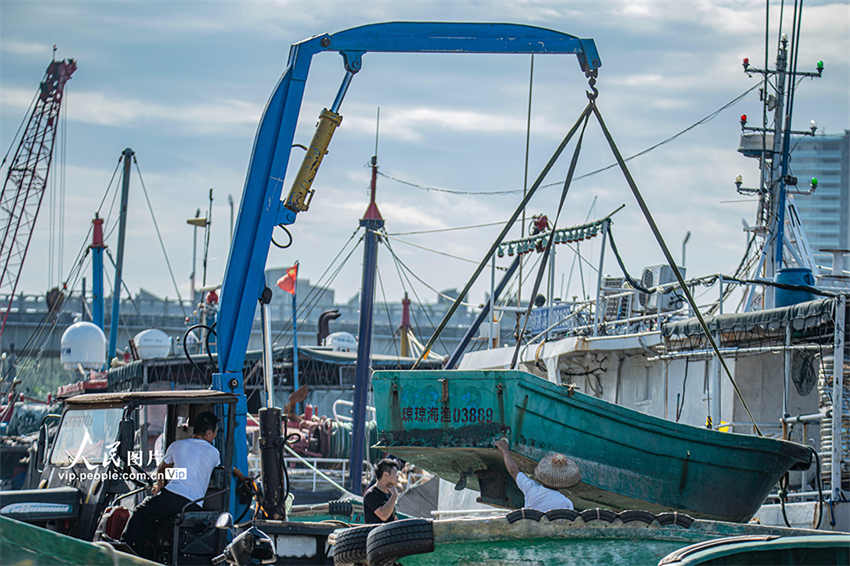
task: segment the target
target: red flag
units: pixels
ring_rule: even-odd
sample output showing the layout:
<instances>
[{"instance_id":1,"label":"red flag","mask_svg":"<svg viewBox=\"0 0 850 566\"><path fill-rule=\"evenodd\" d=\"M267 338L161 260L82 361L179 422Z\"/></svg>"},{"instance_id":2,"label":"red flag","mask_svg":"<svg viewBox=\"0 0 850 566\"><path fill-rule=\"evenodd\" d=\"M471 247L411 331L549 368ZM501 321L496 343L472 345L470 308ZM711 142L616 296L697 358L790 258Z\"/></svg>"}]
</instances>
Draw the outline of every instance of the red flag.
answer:
<instances>
[{"instance_id":1,"label":"red flag","mask_svg":"<svg viewBox=\"0 0 850 566\"><path fill-rule=\"evenodd\" d=\"M295 265L287 269L285 275L278 280L276 284L284 291L293 295L296 293L296 283L298 267L298 262Z\"/></svg>"}]
</instances>

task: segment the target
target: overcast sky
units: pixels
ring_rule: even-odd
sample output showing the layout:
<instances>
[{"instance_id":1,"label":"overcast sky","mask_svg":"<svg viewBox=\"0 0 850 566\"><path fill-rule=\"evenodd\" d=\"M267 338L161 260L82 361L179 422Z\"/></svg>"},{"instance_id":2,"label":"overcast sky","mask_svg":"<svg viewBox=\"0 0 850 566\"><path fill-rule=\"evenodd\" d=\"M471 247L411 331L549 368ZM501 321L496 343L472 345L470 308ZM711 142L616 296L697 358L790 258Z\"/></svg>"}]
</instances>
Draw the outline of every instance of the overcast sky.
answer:
<instances>
[{"instance_id":1,"label":"overcast sky","mask_svg":"<svg viewBox=\"0 0 850 566\"><path fill-rule=\"evenodd\" d=\"M635 153L691 124L755 84L741 69L742 57L764 64L764 1L600 1L341 2L337 1L217 2L23 2L0 0L0 138L6 151L57 44L59 58L75 57L79 67L66 89L65 162L57 157L52 173L57 180L64 165L66 199L62 274L56 259L49 279L49 197L45 200L18 290L40 294L67 275L123 148L134 148L181 291L186 296L192 256L192 229L184 222L198 208L206 211L208 189L215 189L207 282L222 280L229 247L229 194L239 204L255 130L266 101L284 69L290 43L372 22L403 20L515 22L536 25L595 40L601 58L599 107L624 155ZM374 151L376 107L382 108L378 160L383 173L423 185L475 192L522 188L530 56L367 54L342 107L343 120L317 178L312 206L292 227L295 243L287 250L270 249L268 267L302 263L301 276L317 280L356 227L368 199L368 160ZM761 116L757 91L711 121L629 164L676 258L687 229L693 232L688 248L688 275L734 271L743 252L742 217L752 224L756 204L736 195L732 181L737 173L756 184L756 163L737 154L740 113ZM823 79L803 82L796 97L795 127L804 129L812 118L829 134L850 129L850 8L847 3L808 1L804 12L799 67L812 71L818 58L826 62ZM420 231L506 220L519 196L462 196L426 191L379 178L378 201L389 233ZM529 185L584 106L586 82L573 55L535 57L529 165ZM582 223L595 196L594 219L626 203L615 218L614 233L631 272L664 261L620 174L614 170L575 182L564 208L561 225ZM129 288L175 297L137 177L132 176L125 277ZM295 141L308 145L319 110L331 104L344 72L339 55L323 54L313 60ZM394 250L419 277L435 288L461 287L475 266L398 242ZM408 242L479 261L500 227L401 237ZM612 162L598 127L589 127L578 175ZM349 300L359 288L362 252L358 250L332 283L339 301ZM386 299L399 300L404 289L385 248L380 250L380 266ZM543 190L528 210L555 215L559 188ZM770 61L773 66L779 19L779 2L771 3ZM569 164L568 151L547 179L562 180ZM559 272L557 296L581 294L577 275L562 293ZM558 271L570 272L570 252L558 247ZM414 279L413 286L421 298L433 302L435 293ZM480 302L489 284L488 275L473 289L472 300ZM302 154L294 153L284 188L287 192ZM581 249L598 262L598 238ZM610 253L603 271L620 275ZM788 0L784 18L785 32L792 17ZM115 253L117 229L107 242Z\"/></svg>"}]
</instances>

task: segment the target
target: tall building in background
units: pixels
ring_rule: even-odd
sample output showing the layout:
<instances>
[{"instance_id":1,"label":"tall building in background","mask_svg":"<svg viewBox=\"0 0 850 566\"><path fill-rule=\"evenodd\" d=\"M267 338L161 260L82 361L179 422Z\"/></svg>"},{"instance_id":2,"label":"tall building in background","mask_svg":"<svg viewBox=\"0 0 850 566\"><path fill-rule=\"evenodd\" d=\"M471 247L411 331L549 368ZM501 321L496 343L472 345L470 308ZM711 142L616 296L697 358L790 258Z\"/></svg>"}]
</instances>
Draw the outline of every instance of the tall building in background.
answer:
<instances>
[{"instance_id":1,"label":"tall building in background","mask_svg":"<svg viewBox=\"0 0 850 566\"><path fill-rule=\"evenodd\" d=\"M820 181L813 195L797 197L795 201L803 227L818 266L832 267L832 254L820 252L821 249L850 249L850 129L841 134L793 137L791 143L791 173L799 179L798 186L802 188L808 187L810 178L815 177Z\"/></svg>"}]
</instances>

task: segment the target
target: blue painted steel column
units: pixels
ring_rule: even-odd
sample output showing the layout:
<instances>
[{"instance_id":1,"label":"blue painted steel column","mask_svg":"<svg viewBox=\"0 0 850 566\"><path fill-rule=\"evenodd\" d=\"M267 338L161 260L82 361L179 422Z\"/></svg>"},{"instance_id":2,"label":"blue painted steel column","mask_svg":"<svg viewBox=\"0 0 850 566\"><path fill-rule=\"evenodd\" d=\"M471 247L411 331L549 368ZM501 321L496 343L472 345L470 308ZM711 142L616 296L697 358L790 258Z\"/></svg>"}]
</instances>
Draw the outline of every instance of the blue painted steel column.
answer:
<instances>
[{"instance_id":1,"label":"blue painted steel column","mask_svg":"<svg viewBox=\"0 0 850 566\"><path fill-rule=\"evenodd\" d=\"M354 398L352 439L350 459L350 490L356 494L362 494L362 462L365 458L366 450L365 428L367 396L370 384L371 362L372 316L375 285L375 275L377 264L377 248L378 238L374 231L383 227L385 221L362 219L359 224L366 228L364 243L364 266L362 275L359 330Z\"/></svg>"},{"instance_id":2,"label":"blue painted steel column","mask_svg":"<svg viewBox=\"0 0 850 566\"><path fill-rule=\"evenodd\" d=\"M97 214L92 222L93 226L93 231L91 248L92 252L92 320L102 331L104 328L104 304L103 271L103 253L104 249L103 238L103 220Z\"/></svg>"},{"instance_id":3,"label":"blue painted steel column","mask_svg":"<svg viewBox=\"0 0 850 566\"><path fill-rule=\"evenodd\" d=\"M292 294L293 329L293 393L299 389L299 370L298 351L297 328L297 303L296 299L297 289L297 283L296 286L296 292ZM296 405L295 412L299 414L298 405Z\"/></svg>"},{"instance_id":4,"label":"blue painted steel column","mask_svg":"<svg viewBox=\"0 0 850 566\"><path fill-rule=\"evenodd\" d=\"M370 203L359 225L365 228L363 270L362 274L358 347L355 380L352 438L350 460L350 488L353 493L362 494L362 464L366 454L366 404L368 391L370 386L371 366L372 317L375 286L375 276L377 265L377 252L378 236L376 232L384 227L384 221L375 203L377 171L377 157L373 156L371 160L372 173Z\"/></svg>"},{"instance_id":5,"label":"blue painted steel column","mask_svg":"<svg viewBox=\"0 0 850 566\"><path fill-rule=\"evenodd\" d=\"M243 364L258 299L265 285L263 267L266 262L273 229L278 223L292 224L296 216L292 212L287 219L280 206L281 184L276 178L284 178L311 56L297 58L298 50L293 48L290 53L290 64L269 100L258 129L232 240L222 290L218 330L218 372L213 375L212 388L237 395L234 431L234 466L248 475L247 418L247 403L244 391ZM236 497L236 479L231 478L230 511L234 517L240 516L245 506L239 503Z\"/></svg>"},{"instance_id":6,"label":"blue painted steel column","mask_svg":"<svg viewBox=\"0 0 850 566\"><path fill-rule=\"evenodd\" d=\"M115 276L114 281L109 339L109 345L107 353L107 366L115 355L117 342L122 275L123 257L126 232L126 224L131 161L135 152L130 148L126 148L122 153L124 159L122 183L121 204L119 212L119 229Z\"/></svg>"}]
</instances>

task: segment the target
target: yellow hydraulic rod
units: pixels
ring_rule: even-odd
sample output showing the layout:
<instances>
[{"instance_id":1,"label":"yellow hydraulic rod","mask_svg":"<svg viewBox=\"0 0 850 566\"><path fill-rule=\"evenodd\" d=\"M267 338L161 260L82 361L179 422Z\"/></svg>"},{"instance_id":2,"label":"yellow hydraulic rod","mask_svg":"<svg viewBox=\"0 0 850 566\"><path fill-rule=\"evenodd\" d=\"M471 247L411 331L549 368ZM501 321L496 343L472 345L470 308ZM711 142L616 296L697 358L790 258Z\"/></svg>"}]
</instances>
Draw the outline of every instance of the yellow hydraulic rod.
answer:
<instances>
[{"instance_id":1,"label":"yellow hydraulic rod","mask_svg":"<svg viewBox=\"0 0 850 566\"><path fill-rule=\"evenodd\" d=\"M324 109L320 114L317 128L285 203L286 207L292 211L299 212L308 210L311 199L314 192L311 188L319 167L326 153L335 129L339 126L342 120L342 116L328 109Z\"/></svg>"}]
</instances>

